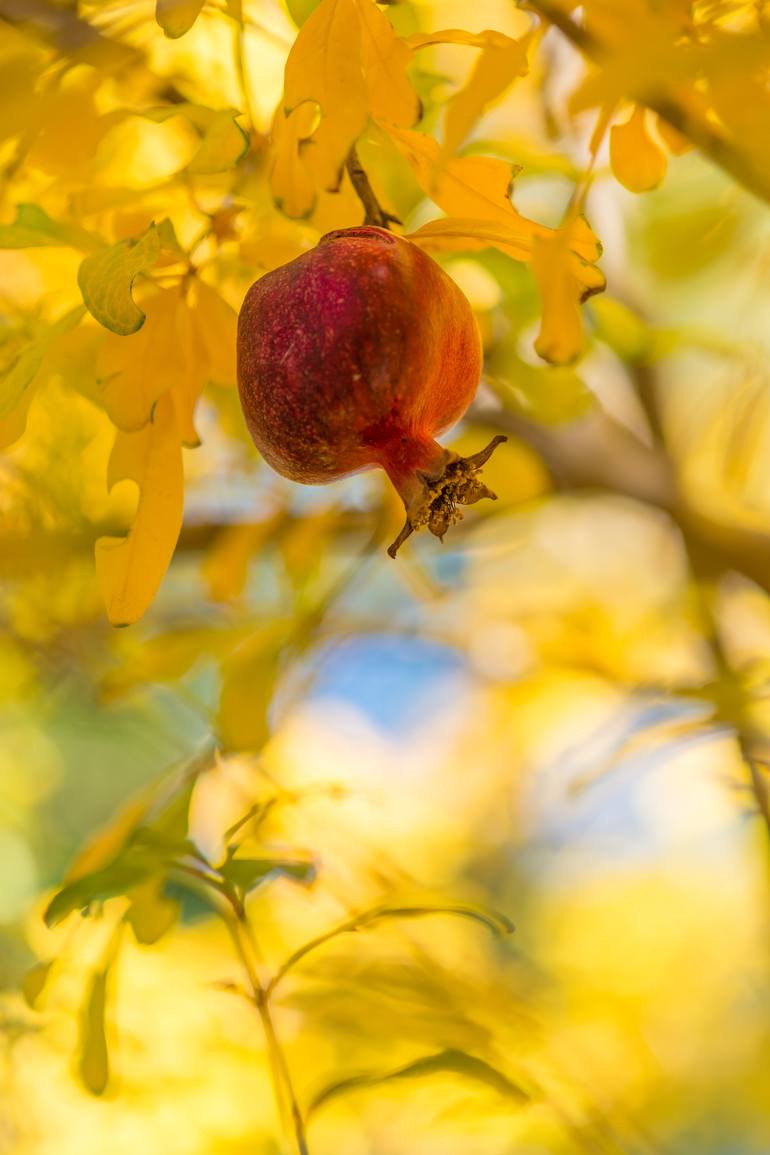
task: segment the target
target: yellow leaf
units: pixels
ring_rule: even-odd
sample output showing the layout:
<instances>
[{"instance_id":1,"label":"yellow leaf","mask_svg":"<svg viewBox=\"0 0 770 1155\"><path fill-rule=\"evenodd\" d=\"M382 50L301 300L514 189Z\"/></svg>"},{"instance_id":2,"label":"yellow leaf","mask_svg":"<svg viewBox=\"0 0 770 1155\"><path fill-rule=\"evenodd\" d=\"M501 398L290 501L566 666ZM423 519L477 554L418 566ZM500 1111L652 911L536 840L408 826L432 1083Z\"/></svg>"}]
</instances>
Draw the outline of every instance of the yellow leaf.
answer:
<instances>
[{"instance_id":1,"label":"yellow leaf","mask_svg":"<svg viewBox=\"0 0 770 1155\"><path fill-rule=\"evenodd\" d=\"M446 113L444 135L444 152L451 155L459 148L486 107L502 95L518 76L526 75L527 69L527 45L512 38L503 37L503 43L494 42L484 48L467 83L450 102Z\"/></svg>"},{"instance_id":2,"label":"yellow leaf","mask_svg":"<svg viewBox=\"0 0 770 1155\"><path fill-rule=\"evenodd\" d=\"M25 974L22 981L22 993L26 1003L30 1008L35 1009L48 981L53 964L53 960L39 963L29 969Z\"/></svg>"},{"instance_id":3,"label":"yellow leaf","mask_svg":"<svg viewBox=\"0 0 770 1155\"><path fill-rule=\"evenodd\" d=\"M202 570L211 600L220 603L232 601L239 597L246 585L251 557L269 539L283 519L283 512L259 522L226 526L209 549L203 562Z\"/></svg>"},{"instance_id":4,"label":"yellow leaf","mask_svg":"<svg viewBox=\"0 0 770 1155\"><path fill-rule=\"evenodd\" d=\"M24 399L24 395L35 380L43 364L46 355L56 340L72 330L80 322L84 315L83 306L77 306L43 331L34 339L20 348L10 360L0 375L0 421L8 418Z\"/></svg>"},{"instance_id":5,"label":"yellow leaf","mask_svg":"<svg viewBox=\"0 0 770 1155\"><path fill-rule=\"evenodd\" d=\"M188 447L196 447L201 442L194 424L194 413L207 376L207 368L197 315L180 293L177 298L173 328L173 338L175 353L175 372L170 394L174 406L179 437L182 444Z\"/></svg>"},{"instance_id":6,"label":"yellow leaf","mask_svg":"<svg viewBox=\"0 0 770 1155\"><path fill-rule=\"evenodd\" d=\"M198 328L205 352L206 383L211 382L221 386L234 386L236 382L236 353L237 313L213 288L201 281L197 281L194 290L197 296L196 315Z\"/></svg>"},{"instance_id":7,"label":"yellow leaf","mask_svg":"<svg viewBox=\"0 0 770 1155\"><path fill-rule=\"evenodd\" d=\"M604 277L595 266L581 262L572 251L573 224L536 240L531 259L532 271L537 281L542 303L542 319L540 331L535 342L535 350L543 359L555 364L569 364L579 356L584 346L584 337L580 307L581 302L594 293L602 291L605 284Z\"/></svg>"},{"instance_id":8,"label":"yellow leaf","mask_svg":"<svg viewBox=\"0 0 770 1155\"><path fill-rule=\"evenodd\" d=\"M514 211L510 221L503 222L462 218L447 218L430 222L407 237L429 251L478 251L493 247L520 261L530 261L537 241L550 239L554 234L553 230L524 218ZM569 229L568 253L571 272L582 292L599 292L604 286L603 274L591 264L601 255L601 245L585 220L579 216Z\"/></svg>"},{"instance_id":9,"label":"yellow leaf","mask_svg":"<svg viewBox=\"0 0 770 1155\"><path fill-rule=\"evenodd\" d=\"M407 131L384 125L387 130L414 170L417 179L424 192L449 215L467 218L487 219L508 223L522 219L513 207L510 199L513 179L518 169L507 162L495 158L475 156L452 158L446 164L441 163L441 152L437 141L427 134Z\"/></svg>"},{"instance_id":10,"label":"yellow leaf","mask_svg":"<svg viewBox=\"0 0 770 1155\"><path fill-rule=\"evenodd\" d=\"M215 116L205 130L198 150L186 166L186 171L195 174L214 174L227 171L235 166L248 150L249 139L246 133L236 121L232 112L225 110Z\"/></svg>"},{"instance_id":11,"label":"yellow leaf","mask_svg":"<svg viewBox=\"0 0 770 1155\"><path fill-rule=\"evenodd\" d=\"M309 167L321 188L334 189L338 187L345 161L351 147L364 128L367 118L367 94L361 64L361 28L356 0L323 0L301 29L286 61L284 102L287 115L309 100L317 103L320 109L320 121L307 148Z\"/></svg>"},{"instance_id":12,"label":"yellow leaf","mask_svg":"<svg viewBox=\"0 0 770 1155\"><path fill-rule=\"evenodd\" d=\"M174 925L180 915L180 906L176 901L166 898L163 894L161 885L158 879L151 879L130 890L131 903L126 918L132 929L138 943L142 945L154 945Z\"/></svg>"},{"instance_id":13,"label":"yellow leaf","mask_svg":"<svg viewBox=\"0 0 770 1155\"><path fill-rule=\"evenodd\" d=\"M370 109L373 115L396 125L407 128L416 122L420 115L420 102L407 76L407 68L412 54L410 48L396 34L390 22L372 0L357 0L358 13L360 18L362 58Z\"/></svg>"},{"instance_id":14,"label":"yellow leaf","mask_svg":"<svg viewBox=\"0 0 770 1155\"><path fill-rule=\"evenodd\" d=\"M109 1079L109 1059L105 1026L106 987L108 970L99 970L92 975L88 989L81 1019L79 1073L85 1087L93 1095L100 1096L106 1089Z\"/></svg>"},{"instance_id":15,"label":"yellow leaf","mask_svg":"<svg viewBox=\"0 0 770 1155\"><path fill-rule=\"evenodd\" d=\"M448 29L427 33L416 33L405 38L405 43L414 50L441 44L451 44L483 48L494 47L503 47L511 39L505 35L495 30L486 30L479 33L471 33L461 29Z\"/></svg>"},{"instance_id":16,"label":"yellow leaf","mask_svg":"<svg viewBox=\"0 0 770 1155\"><path fill-rule=\"evenodd\" d=\"M168 395L164 395L157 402L151 423L137 433L119 432L109 463L108 482L110 489L121 479L135 480L140 489L140 498L134 522L127 538L100 538L96 544L96 567L110 622L114 625L127 625L139 619L150 604L169 565L182 524L183 500L183 473L180 443L174 408Z\"/></svg>"},{"instance_id":17,"label":"yellow leaf","mask_svg":"<svg viewBox=\"0 0 770 1155\"><path fill-rule=\"evenodd\" d=\"M222 666L222 682L217 723L217 730L221 748L226 751L259 750L270 736L268 712L275 688L284 633L280 623L275 623L272 627L255 634L241 646L235 649Z\"/></svg>"},{"instance_id":18,"label":"yellow leaf","mask_svg":"<svg viewBox=\"0 0 770 1155\"><path fill-rule=\"evenodd\" d=\"M302 151L303 145L311 135L318 117L317 105L310 101L299 106L287 116L281 104L277 109L272 124L272 135L275 157L270 179L271 191L277 206L290 218L304 218L311 213L316 201L316 189L314 180Z\"/></svg>"},{"instance_id":19,"label":"yellow leaf","mask_svg":"<svg viewBox=\"0 0 770 1155\"><path fill-rule=\"evenodd\" d=\"M176 318L179 302L178 288L160 291L145 302L146 320L139 332L128 336L107 335L97 357L97 376L102 402L111 420L120 430L133 431L141 429L149 422L156 402L178 379L180 369L176 344Z\"/></svg>"},{"instance_id":20,"label":"yellow leaf","mask_svg":"<svg viewBox=\"0 0 770 1155\"><path fill-rule=\"evenodd\" d=\"M168 38L178 38L184 35L194 24L203 7L204 0L157 0L156 7L156 20Z\"/></svg>"},{"instance_id":21,"label":"yellow leaf","mask_svg":"<svg viewBox=\"0 0 770 1155\"><path fill-rule=\"evenodd\" d=\"M98 322L119 335L127 335L137 331L144 323L144 314L133 301L131 289L136 276L152 267L161 253L161 239L154 223L141 238L122 241L85 258L81 264L78 274L78 283L86 306Z\"/></svg>"},{"instance_id":22,"label":"yellow leaf","mask_svg":"<svg viewBox=\"0 0 770 1155\"><path fill-rule=\"evenodd\" d=\"M646 110L640 105L636 105L628 121L620 125L614 125L610 132L610 159L613 172L617 180L632 192L640 193L657 187L665 177L667 163L665 153L652 139L646 127Z\"/></svg>"}]
</instances>

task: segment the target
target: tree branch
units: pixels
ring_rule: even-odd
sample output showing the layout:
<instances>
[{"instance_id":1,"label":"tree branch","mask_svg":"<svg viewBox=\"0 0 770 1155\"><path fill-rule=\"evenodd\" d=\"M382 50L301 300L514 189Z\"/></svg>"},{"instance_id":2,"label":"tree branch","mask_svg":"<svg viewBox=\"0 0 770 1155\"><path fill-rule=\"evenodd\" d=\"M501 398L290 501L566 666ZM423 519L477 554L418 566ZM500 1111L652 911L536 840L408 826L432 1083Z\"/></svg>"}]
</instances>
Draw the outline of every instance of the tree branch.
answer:
<instances>
[{"instance_id":1,"label":"tree branch","mask_svg":"<svg viewBox=\"0 0 770 1155\"><path fill-rule=\"evenodd\" d=\"M700 151L747 189L762 200L770 203L770 182L762 156L762 165L756 164L751 156L745 154L706 121L681 105L670 93L641 92L629 90L626 95L650 109L698 147ZM558 29L586 58L601 68L612 53L584 28L574 22L567 13L548 0L527 0L526 6Z\"/></svg>"}]
</instances>

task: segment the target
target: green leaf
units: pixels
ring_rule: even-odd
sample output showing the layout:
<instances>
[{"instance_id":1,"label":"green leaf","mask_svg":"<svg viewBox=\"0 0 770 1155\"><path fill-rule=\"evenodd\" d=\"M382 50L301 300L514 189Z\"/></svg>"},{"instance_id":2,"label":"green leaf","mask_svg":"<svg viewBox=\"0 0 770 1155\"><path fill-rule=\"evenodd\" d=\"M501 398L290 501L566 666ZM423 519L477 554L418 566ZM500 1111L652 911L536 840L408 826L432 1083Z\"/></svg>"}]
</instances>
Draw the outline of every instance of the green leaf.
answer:
<instances>
[{"instance_id":1,"label":"green leaf","mask_svg":"<svg viewBox=\"0 0 770 1155\"><path fill-rule=\"evenodd\" d=\"M17 249L33 247L60 246L68 246L87 251L101 247L102 241L98 236L75 225L55 221L41 208L34 204L22 203L16 206L16 219L11 224L0 224L0 249Z\"/></svg>"},{"instance_id":2,"label":"green leaf","mask_svg":"<svg viewBox=\"0 0 770 1155\"><path fill-rule=\"evenodd\" d=\"M110 865L67 883L52 899L44 914L44 920L49 927L55 926L72 912L85 910L95 903L120 895L150 877L164 865L158 854L146 847L131 847Z\"/></svg>"},{"instance_id":3,"label":"green leaf","mask_svg":"<svg viewBox=\"0 0 770 1155\"><path fill-rule=\"evenodd\" d=\"M326 1087L313 1098L308 1109L309 1116L328 1103L351 1092L378 1086L405 1079L419 1078L436 1074L455 1074L487 1086L499 1094L520 1104L530 1101L528 1093L497 1069L484 1060L460 1050L450 1049L418 1059L392 1071L359 1075L336 1081Z\"/></svg>"},{"instance_id":4,"label":"green leaf","mask_svg":"<svg viewBox=\"0 0 770 1155\"><path fill-rule=\"evenodd\" d=\"M73 329L80 321L86 312L82 306L77 306L21 350L13 359L0 378L0 419L7 417L17 406L26 390L34 380L52 343L59 337Z\"/></svg>"},{"instance_id":5,"label":"green leaf","mask_svg":"<svg viewBox=\"0 0 770 1155\"><path fill-rule=\"evenodd\" d=\"M316 875L316 865L308 859L272 858L232 858L219 870L222 876L244 895L271 877L284 876L301 883L307 884L313 881Z\"/></svg>"},{"instance_id":6,"label":"green leaf","mask_svg":"<svg viewBox=\"0 0 770 1155\"><path fill-rule=\"evenodd\" d=\"M78 282L86 307L101 325L120 335L127 335L141 328L145 315L134 302L131 291L135 278L152 267L160 255L162 244L158 229L154 223L139 239L121 241L84 259L78 273Z\"/></svg>"},{"instance_id":7,"label":"green leaf","mask_svg":"<svg viewBox=\"0 0 770 1155\"><path fill-rule=\"evenodd\" d=\"M88 989L81 1019L80 1039L79 1074L86 1089L95 1096L100 1096L106 1089L109 1079L109 1059L105 1025L106 993L109 968L94 972Z\"/></svg>"},{"instance_id":8,"label":"green leaf","mask_svg":"<svg viewBox=\"0 0 770 1155\"><path fill-rule=\"evenodd\" d=\"M156 0L156 20L168 38L176 39L184 35L195 23L203 7L205 0Z\"/></svg>"},{"instance_id":9,"label":"green leaf","mask_svg":"<svg viewBox=\"0 0 770 1155\"><path fill-rule=\"evenodd\" d=\"M53 965L54 959L50 961L36 964L25 973L22 982L22 994L29 1008L35 1009L49 978Z\"/></svg>"}]
</instances>

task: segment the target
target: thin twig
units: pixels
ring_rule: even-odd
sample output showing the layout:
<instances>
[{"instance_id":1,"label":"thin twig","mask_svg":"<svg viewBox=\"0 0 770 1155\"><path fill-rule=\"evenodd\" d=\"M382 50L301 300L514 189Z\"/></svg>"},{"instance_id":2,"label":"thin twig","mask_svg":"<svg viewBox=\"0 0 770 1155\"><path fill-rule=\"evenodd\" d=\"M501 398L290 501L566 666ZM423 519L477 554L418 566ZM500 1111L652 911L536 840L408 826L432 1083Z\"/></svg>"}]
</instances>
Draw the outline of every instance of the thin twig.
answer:
<instances>
[{"instance_id":1,"label":"thin twig","mask_svg":"<svg viewBox=\"0 0 770 1155\"><path fill-rule=\"evenodd\" d=\"M349 152L346 164L347 171L354 189L364 208L365 212L364 224L389 229L391 223L401 223L397 217L389 213L381 207L358 156L357 150L354 145Z\"/></svg>"}]
</instances>

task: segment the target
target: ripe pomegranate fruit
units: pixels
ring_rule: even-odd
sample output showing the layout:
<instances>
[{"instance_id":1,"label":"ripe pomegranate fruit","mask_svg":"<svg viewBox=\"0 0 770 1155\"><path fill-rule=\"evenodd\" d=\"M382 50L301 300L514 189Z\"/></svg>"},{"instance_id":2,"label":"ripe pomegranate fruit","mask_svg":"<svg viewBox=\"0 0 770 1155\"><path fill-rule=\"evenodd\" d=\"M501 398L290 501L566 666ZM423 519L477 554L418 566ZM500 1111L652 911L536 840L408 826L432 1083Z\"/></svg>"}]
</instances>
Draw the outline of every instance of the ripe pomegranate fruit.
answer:
<instances>
[{"instance_id":1,"label":"ripe pomegranate fruit","mask_svg":"<svg viewBox=\"0 0 770 1155\"><path fill-rule=\"evenodd\" d=\"M458 287L420 247L379 227L365 226L334 231L323 237L315 249L268 273L250 287L240 311L237 342L239 391L246 422L257 448L273 469L296 482L324 483L372 466L384 468L407 509L405 526L388 551L392 557L412 531L426 525L439 539L462 515L456 507L495 497L477 477L480 469L504 437L498 435L485 449L465 459L442 447L433 439L463 416L474 395L482 366L481 342L470 305Z\"/></svg>"}]
</instances>

